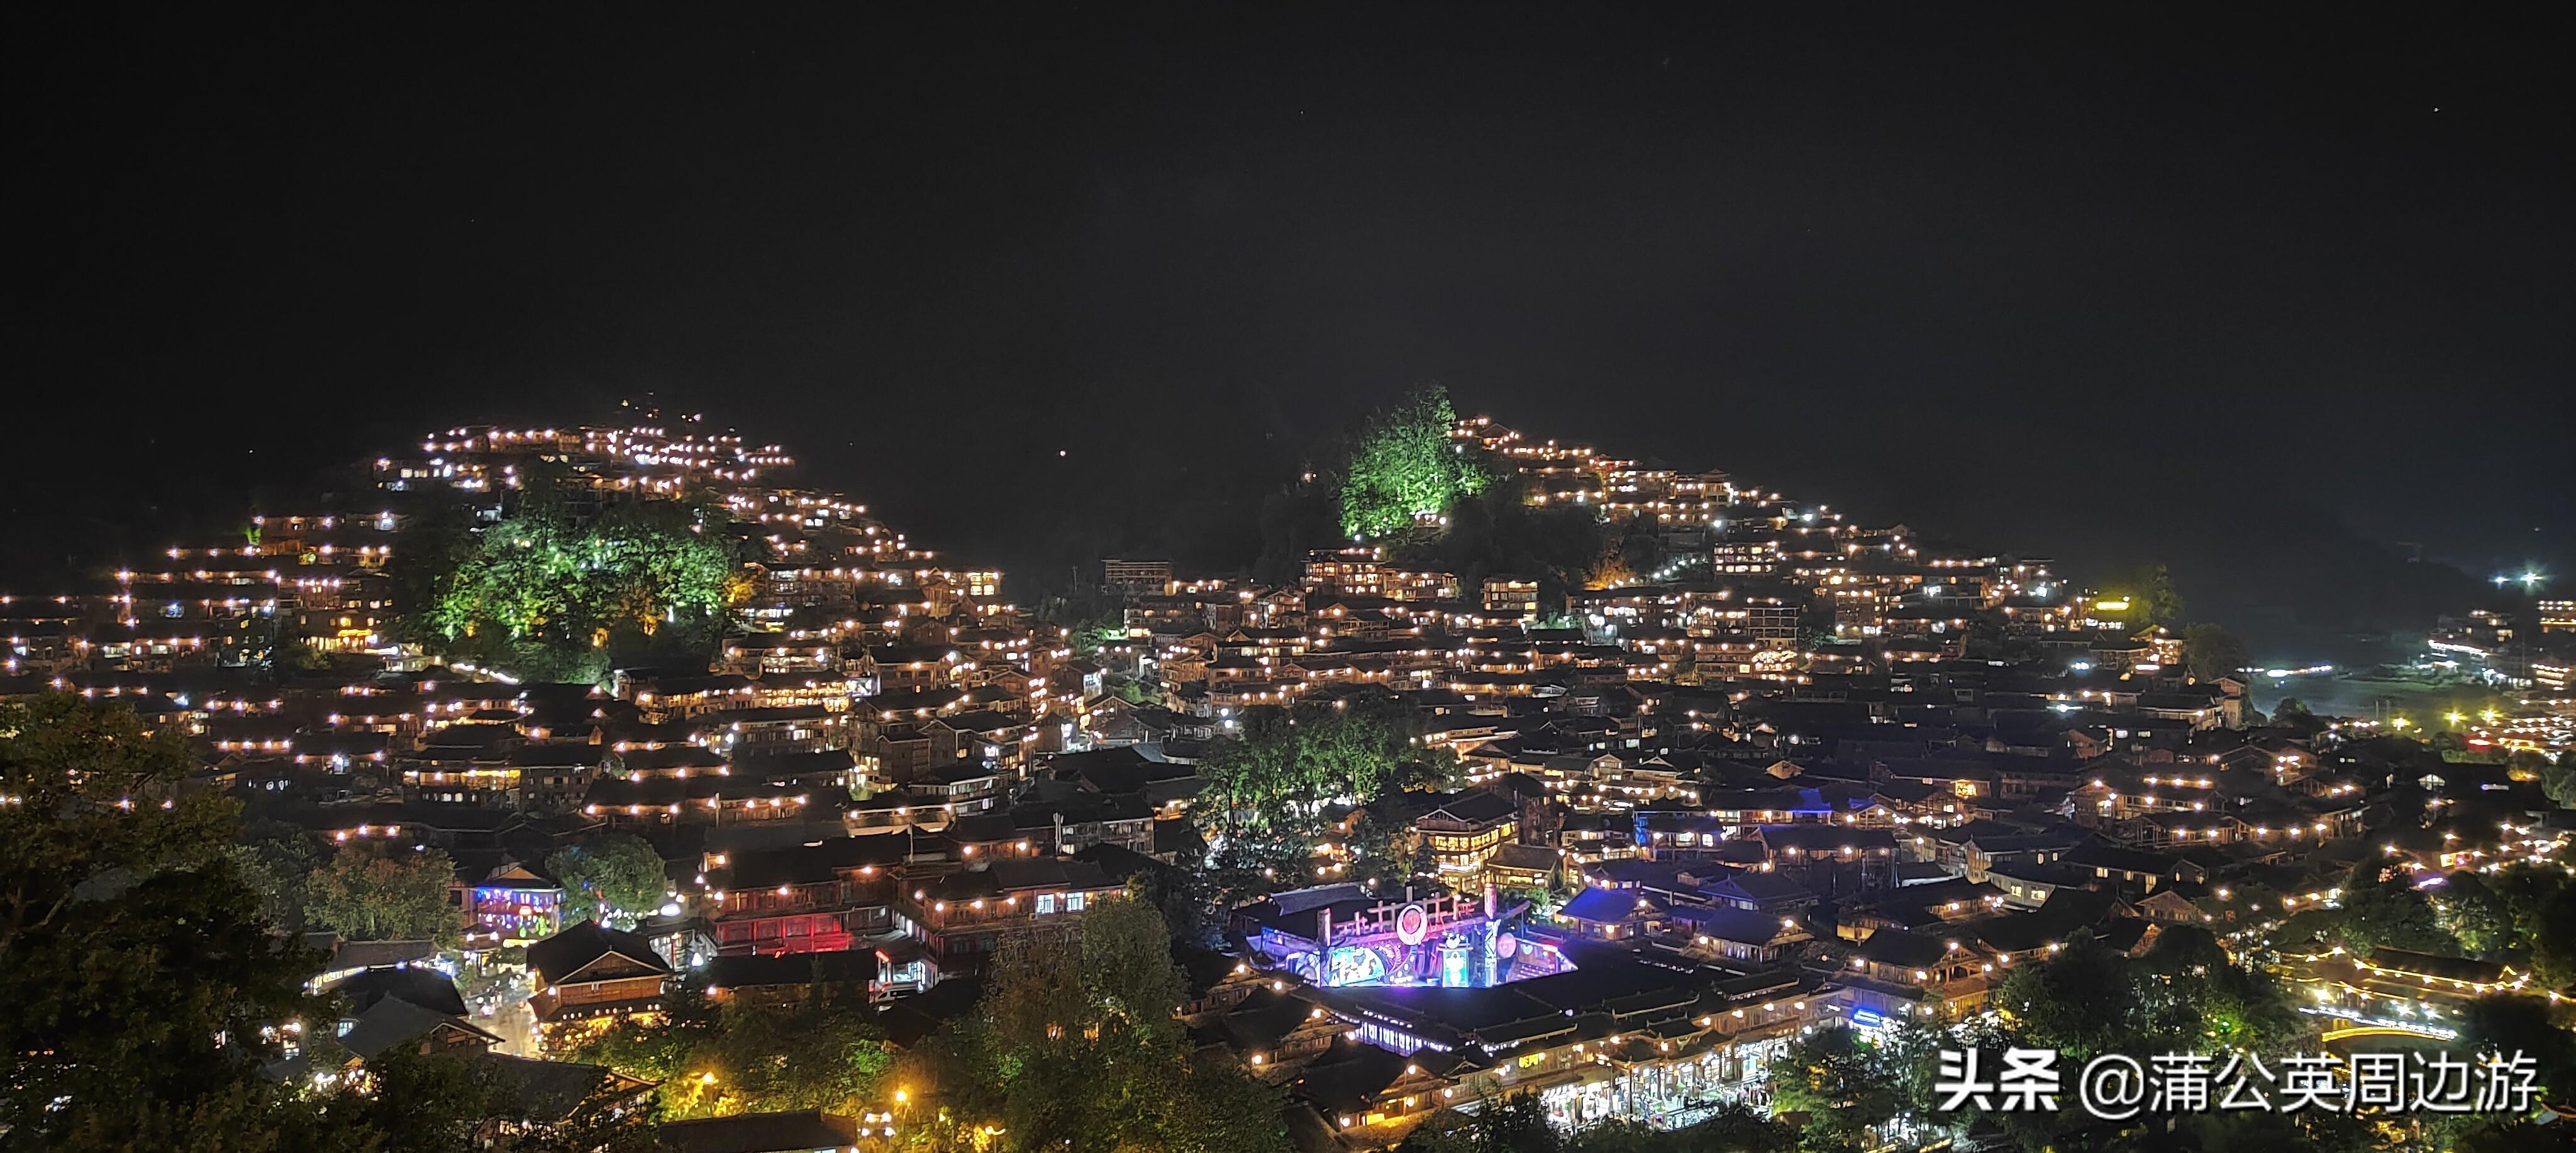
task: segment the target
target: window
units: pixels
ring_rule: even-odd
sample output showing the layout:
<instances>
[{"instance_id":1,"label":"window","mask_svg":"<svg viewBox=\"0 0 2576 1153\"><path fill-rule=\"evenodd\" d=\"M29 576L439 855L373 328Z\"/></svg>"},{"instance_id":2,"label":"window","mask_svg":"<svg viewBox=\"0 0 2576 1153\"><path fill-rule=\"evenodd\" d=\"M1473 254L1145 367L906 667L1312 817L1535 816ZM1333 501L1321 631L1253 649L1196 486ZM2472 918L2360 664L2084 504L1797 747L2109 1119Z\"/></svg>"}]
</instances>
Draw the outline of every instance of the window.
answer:
<instances>
[{"instance_id":1,"label":"window","mask_svg":"<svg viewBox=\"0 0 2576 1153\"><path fill-rule=\"evenodd\" d=\"M1035 908L1039 915L1051 914L1056 911L1056 896L1052 894L1041 894L1037 896Z\"/></svg>"},{"instance_id":2,"label":"window","mask_svg":"<svg viewBox=\"0 0 2576 1153\"><path fill-rule=\"evenodd\" d=\"M1071 892L1066 895L1066 906L1069 911L1079 912L1086 908L1087 900L1087 894L1080 892Z\"/></svg>"}]
</instances>

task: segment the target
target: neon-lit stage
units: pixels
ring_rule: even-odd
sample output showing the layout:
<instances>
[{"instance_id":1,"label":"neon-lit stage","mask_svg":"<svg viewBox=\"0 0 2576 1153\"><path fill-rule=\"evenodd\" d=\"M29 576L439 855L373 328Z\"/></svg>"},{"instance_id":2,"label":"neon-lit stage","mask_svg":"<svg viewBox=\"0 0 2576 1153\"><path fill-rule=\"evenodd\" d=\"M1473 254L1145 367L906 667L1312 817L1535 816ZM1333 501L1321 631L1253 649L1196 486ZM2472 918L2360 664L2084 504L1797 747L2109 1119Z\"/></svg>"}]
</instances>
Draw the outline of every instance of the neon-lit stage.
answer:
<instances>
[{"instance_id":1,"label":"neon-lit stage","mask_svg":"<svg viewBox=\"0 0 2576 1153\"><path fill-rule=\"evenodd\" d=\"M1529 910L1525 902L1502 908L1491 885L1480 898L1454 894L1382 902L1362 897L1285 910L1257 918L1258 931L1247 938L1271 968L1288 970L1321 987L1383 986L1488 987L1566 971L1574 967L1551 949L1526 944L1517 930Z\"/></svg>"}]
</instances>

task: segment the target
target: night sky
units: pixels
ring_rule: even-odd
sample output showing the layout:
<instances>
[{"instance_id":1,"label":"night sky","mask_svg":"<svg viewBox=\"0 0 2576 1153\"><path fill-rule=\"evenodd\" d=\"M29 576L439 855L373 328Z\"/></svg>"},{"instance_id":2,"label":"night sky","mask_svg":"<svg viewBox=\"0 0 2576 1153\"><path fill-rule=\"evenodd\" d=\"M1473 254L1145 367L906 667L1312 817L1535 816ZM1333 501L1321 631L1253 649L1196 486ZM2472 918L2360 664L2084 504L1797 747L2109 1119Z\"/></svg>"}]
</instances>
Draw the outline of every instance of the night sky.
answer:
<instances>
[{"instance_id":1,"label":"night sky","mask_svg":"<svg viewBox=\"0 0 2576 1153\"><path fill-rule=\"evenodd\" d=\"M2548 562L2575 587L2569 49L2564 5L2522 17L2467 10L2320 9L2296 26L2163 8L2002 13L1955 5L1796 11L1276 6L1265 24L1237 9L1067 5L920 25L763 12L646 20L620 8L477 9L404 23L208 6L175 19L21 4L7 17L16 161L7 180L14 433L0 471L13 551L68 526L192 516L447 425L496 417L569 424L644 390L790 448L922 539L969 559L1048 565L1024 545L1070 517L1245 540L1241 510L1369 408L1424 380L1511 425L1689 468L1723 468L1884 520L2095 568L2163 559L2199 605L2257 622L2405 540L2473 573Z\"/></svg>"}]
</instances>

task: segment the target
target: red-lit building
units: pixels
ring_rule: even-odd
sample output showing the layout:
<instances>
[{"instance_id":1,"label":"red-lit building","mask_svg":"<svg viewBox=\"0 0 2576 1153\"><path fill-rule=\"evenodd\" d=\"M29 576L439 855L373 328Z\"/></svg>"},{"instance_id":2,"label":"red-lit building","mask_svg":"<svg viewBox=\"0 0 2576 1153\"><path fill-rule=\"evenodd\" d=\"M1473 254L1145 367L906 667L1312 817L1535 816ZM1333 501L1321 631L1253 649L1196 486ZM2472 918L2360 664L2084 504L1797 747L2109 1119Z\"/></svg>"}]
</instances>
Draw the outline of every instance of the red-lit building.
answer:
<instances>
[{"instance_id":1,"label":"red-lit building","mask_svg":"<svg viewBox=\"0 0 2576 1153\"><path fill-rule=\"evenodd\" d=\"M710 854L704 864L713 911L710 917L720 955L771 955L848 950L863 944L861 937L890 927L889 900L895 891L894 878L915 839L895 834L836 839L778 849Z\"/></svg>"}]
</instances>

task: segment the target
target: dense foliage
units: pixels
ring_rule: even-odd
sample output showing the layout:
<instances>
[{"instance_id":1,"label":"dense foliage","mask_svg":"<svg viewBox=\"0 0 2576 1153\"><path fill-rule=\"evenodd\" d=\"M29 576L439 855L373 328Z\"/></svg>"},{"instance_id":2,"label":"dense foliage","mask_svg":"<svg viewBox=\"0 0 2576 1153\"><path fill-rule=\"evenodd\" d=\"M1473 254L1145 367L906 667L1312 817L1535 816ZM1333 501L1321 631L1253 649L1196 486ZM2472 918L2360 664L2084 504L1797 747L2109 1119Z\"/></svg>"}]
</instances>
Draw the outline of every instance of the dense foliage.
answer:
<instances>
[{"instance_id":1,"label":"dense foliage","mask_svg":"<svg viewBox=\"0 0 2576 1153\"><path fill-rule=\"evenodd\" d=\"M455 878L455 863L445 852L432 849L388 848L355 843L338 850L329 862L303 880L304 912L308 919L351 940L432 940L451 947L460 937L455 910L447 902L449 885Z\"/></svg>"},{"instance_id":2,"label":"dense foliage","mask_svg":"<svg viewBox=\"0 0 2576 1153\"><path fill-rule=\"evenodd\" d=\"M2484 959L2503 962L2528 972L2545 987L2562 989L2576 982L2576 883L2561 867L2520 864L2494 873L2463 871L2449 875L2444 886L2420 894L2432 910L2438 929L2457 939L2461 950Z\"/></svg>"},{"instance_id":3,"label":"dense foliage","mask_svg":"<svg viewBox=\"0 0 2576 1153\"><path fill-rule=\"evenodd\" d=\"M557 850L546 859L546 869L565 888L563 922L569 925L588 918L619 928L627 928L662 905L669 889L663 859L650 843L629 834L606 834Z\"/></svg>"},{"instance_id":4,"label":"dense foliage","mask_svg":"<svg viewBox=\"0 0 2576 1153\"><path fill-rule=\"evenodd\" d=\"M526 1117L530 1108L517 1087L492 1064L459 1053L397 1048L367 1063L368 1091L335 1091L317 1101L331 1125L327 1133L335 1148L364 1149L380 1153L443 1153L486 1146L485 1135L497 1129L492 1119ZM649 1111L627 1109L612 1093L603 1091L573 1104L569 1117L549 1118L543 1127L514 1134L505 1146L514 1153L641 1153L666 1148L657 1141Z\"/></svg>"},{"instance_id":5,"label":"dense foliage","mask_svg":"<svg viewBox=\"0 0 2576 1153\"><path fill-rule=\"evenodd\" d=\"M176 788L193 761L175 733L147 736L131 710L100 710L76 697L49 696L28 704L0 705L0 936L1 1056L9 1070L0 1092L0 1126L13 1144L64 1148L145 1146L202 1126L262 1126L278 1095L258 1077L256 1062L275 1053L261 1044L261 1028L296 1018L307 1008L301 983L317 962L293 939L272 933L230 850L238 818L230 800Z\"/></svg>"},{"instance_id":6,"label":"dense foliage","mask_svg":"<svg viewBox=\"0 0 2576 1153\"><path fill-rule=\"evenodd\" d=\"M826 1001L780 1006L714 1003L700 989L683 985L668 996L664 1018L653 1020L622 1019L580 1045L570 1056L663 1084L660 1107L668 1118L686 1118L809 1109L854 1113L880 1107L880 1085L895 1059L867 1005Z\"/></svg>"},{"instance_id":7,"label":"dense foliage","mask_svg":"<svg viewBox=\"0 0 2576 1153\"><path fill-rule=\"evenodd\" d=\"M1341 840L1352 849L1352 871L1342 880L1407 879L1428 864L1401 829L1376 827L1364 812L1339 829L1329 817L1334 806L1364 805L1389 793L1409 789L1453 787L1460 773L1454 753L1420 743L1418 721L1381 699L1356 698L1346 702L1309 701L1286 709L1256 709L1239 718L1238 730L1213 742L1199 768L1205 787L1195 811L1215 846L1210 874L1221 899L1241 900L1320 879L1309 874L1317 845Z\"/></svg>"},{"instance_id":8,"label":"dense foliage","mask_svg":"<svg viewBox=\"0 0 2576 1153\"><path fill-rule=\"evenodd\" d=\"M2340 904L2328 924L2329 937L2357 956L2382 946L2418 952L2449 953L2458 950L2458 942L2442 925L2430 897L2415 886L2410 871L2378 859L2366 859L2355 866L2341 887Z\"/></svg>"},{"instance_id":9,"label":"dense foliage","mask_svg":"<svg viewBox=\"0 0 2576 1153\"><path fill-rule=\"evenodd\" d=\"M2233 963L2211 934L2190 926L2168 925L2145 954L2133 958L2081 932L2050 960L2015 967L1995 988L1994 1003L2027 1040L2086 1058L2102 1052L2151 1053L2212 1046L2268 1053L2286 1052L2312 1040L2313 1021L2298 1014L2285 987L2270 974Z\"/></svg>"},{"instance_id":10,"label":"dense foliage","mask_svg":"<svg viewBox=\"0 0 2576 1153\"><path fill-rule=\"evenodd\" d=\"M1416 392L1395 408L1376 415L1362 431L1354 447L1342 487L1340 503L1342 530L1353 537L1383 537L1447 514L1456 500L1483 491L1487 478L1478 463L1466 457L1450 434L1458 419L1444 388L1434 385Z\"/></svg>"},{"instance_id":11,"label":"dense foliage","mask_svg":"<svg viewBox=\"0 0 2576 1153\"><path fill-rule=\"evenodd\" d=\"M1915 1018L1891 1030L1870 1034L1847 1028L1824 1028L1798 1037L1769 1067L1774 1110L1797 1123L1804 1147L1826 1149L1874 1147L1903 1135L1925 1142L1936 1135L1961 1131L1974 1116L1940 1112L1933 1088L1941 1047L1999 1046L2003 1035L1988 1027L1955 1039L1941 1028Z\"/></svg>"},{"instance_id":12,"label":"dense foliage","mask_svg":"<svg viewBox=\"0 0 2576 1153\"><path fill-rule=\"evenodd\" d=\"M2014 1046L2058 1049L2062 1065L2079 1065L2096 1054L2247 1051L2268 1055L2315 1049L2314 1020L2300 1015L2281 984L2266 973L2232 963L2211 935L2189 927L2168 925L2152 948L2135 958L2080 932L2054 956L2017 965L1994 987L1993 1014L1942 1026L1918 1017L1876 1035L1829 1027L1801 1037L1771 1066L1775 1108L1799 1121L1806 1148L1861 1148L1899 1141L1909 1147L1964 1135L1971 1127L1998 1126L2020 1147L2042 1148L2082 1122L2082 1116L1939 1109L1939 1051L1972 1047L1992 1054ZM2312 1133L2287 1148L2318 1147Z\"/></svg>"},{"instance_id":13,"label":"dense foliage","mask_svg":"<svg viewBox=\"0 0 2576 1153\"><path fill-rule=\"evenodd\" d=\"M278 821L247 821L238 842L227 847L242 880L259 898L263 918L286 928L303 928L308 920L305 908L307 881L330 854L309 831Z\"/></svg>"},{"instance_id":14,"label":"dense foliage","mask_svg":"<svg viewBox=\"0 0 2576 1153\"><path fill-rule=\"evenodd\" d=\"M243 1153L425 1153L471 1147L493 1119L526 1116L514 1089L489 1065L464 1056L392 1050L368 1064L366 1078L321 1085L273 1078L261 1066L281 1056L285 1027L329 1018L328 1005L305 995L304 980L324 962L262 916L262 896L241 872L248 859L293 865L300 855L239 845L236 807L226 798L174 788L192 760L176 735L148 735L131 710L56 696L0 707L0 943L0 991L11 1007L0 1023L9 1069L0 1090L0 1146L68 1150L187 1149ZM617 1116L603 1099L513 1141L522 1153L625 1153L650 1147L652 1132L637 1115ZM334 1044L309 1028L310 1058ZM317 878L318 904L328 909L330 881ZM361 850L341 859L374 862L381 858Z\"/></svg>"},{"instance_id":15,"label":"dense foliage","mask_svg":"<svg viewBox=\"0 0 2576 1153\"><path fill-rule=\"evenodd\" d=\"M1363 699L1354 703L1306 702L1289 709L1254 709L1240 718L1239 729L1212 743L1200 768L1209 819L1229 832L1311 831L1324 804L1337 800L1363 804L1393 789L1446 786L1457 772L1454 754L1420 745L1418 725L1402 709Z\"/></svg>"},{"instance_id":16,"label":"dense foliage","mask_svg":"<svg viewBox=\"0 0 2576 1153\"><path fill-rule=\"evenodd\" d=\"M396 585L421 599L398 606L418 623L413 633L445 655L476 660L529 677L592 681L604 675L611 656L657 651L710 653L725 624L727 607L746 592L732 550L725 542L722 518L676 501L616 504L585 524L549 507L531 507L462 541L451 538L423 542L427 572L407 571Z\"/></svg>"},{"instance_id":17,"label":"dense foliage","mask_svg":"<svg viewBox=\"0 0 2576 1153\"><path fill-rule=\"evenodd\" d=\"M2211 681L2223 676L2244 676L2240 671L2251 662L2250 651L2242 640L2221 624L2199 623L2184 629L2182 636L2182 654L2185 665L2191 676L2200 681Z\"/></svg>"},{"instance_id":18,"label":"dense foliage","mask_svg":"<svg viewBox=\"0 0 2576 1153\"><path fill-rule=\"evenodd\" d=\"M954 1024L927 1045L912 1072L940 1101L936 1114L922 1118L921 1140L932 1147L1018 1150L1162 1150L1171 1153L1257 1153L1289 1149L1278 1090L1247 1077L1229 1063L1201 1063L1177 1013L1186 985L1172 958L1163 918L1146 902L1116 899L1086 914L1080 939L1009 937L993 956L983 999L972 1016Z\"/></svg>"},{"instance_id":19,"label":"dense foliage","mask_svg":"<svg viewBox=\"0 0 2576 1153\"><path fill-rule=\"evenodd\" d=\"M2098 582L2096 611L2101 615L2140 626L2171 624L2180 620L2185 610L2184 602L2175 588L2168 567L2160 562L2114 573ZM2101 608L2099 601L2127 601L2127 609L2114 610Z\"/></svg>"}]
</instances>

